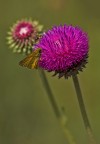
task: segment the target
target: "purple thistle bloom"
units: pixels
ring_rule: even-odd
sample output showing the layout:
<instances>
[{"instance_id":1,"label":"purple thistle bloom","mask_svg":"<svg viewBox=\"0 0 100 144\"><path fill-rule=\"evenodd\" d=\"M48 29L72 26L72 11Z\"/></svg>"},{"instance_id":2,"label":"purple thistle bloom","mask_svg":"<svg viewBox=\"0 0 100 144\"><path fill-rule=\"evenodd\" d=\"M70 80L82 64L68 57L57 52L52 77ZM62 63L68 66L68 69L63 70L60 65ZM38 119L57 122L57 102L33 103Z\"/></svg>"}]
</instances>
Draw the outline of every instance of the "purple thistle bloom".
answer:
<instances>
[{"instance_id":1,"label":"purple thistle bloom","mask_svg":"<svg viewBox=\"0 0 100 144\"><path fill-rule=\"evenodd\" d=\"M53 75L59 74L59 78L63 76L65 76L65 78L69 78L67 77L70 76L74 74L77 74L80 69L82 72L82 68L86 66L85 65L87 62L88 52L89 48L88 43L88 38L86 33L82 31L79 27L76 27L64 25L65 26L56 26L44 33L39 42L36 46L36 48L40 48L42 49L41 58L40 56L39 66L44 69L48 71L55 71L55 74Z\"/></svg>"}]
</instances>

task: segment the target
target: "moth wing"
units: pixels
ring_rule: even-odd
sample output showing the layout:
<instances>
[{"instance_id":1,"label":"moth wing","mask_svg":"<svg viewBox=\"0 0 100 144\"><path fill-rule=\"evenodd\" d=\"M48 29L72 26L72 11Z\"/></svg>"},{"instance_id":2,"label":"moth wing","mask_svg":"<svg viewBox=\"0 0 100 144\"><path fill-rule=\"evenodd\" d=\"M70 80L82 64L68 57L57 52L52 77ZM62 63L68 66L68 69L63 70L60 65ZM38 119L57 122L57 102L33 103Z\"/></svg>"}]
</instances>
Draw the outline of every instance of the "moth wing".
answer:
<instances>
[{"instance_id":1,"label":"moth wing","mask_svg":"<svg viewBox=\"0 0 100 144\"><path fill-rule=\"evenodd\" d=\"M21 61L20 60L19 65L24 66L22 67L26 67L32 69L37 68L37 65L35 64L38 64L38 59L40 59L36 57L33 51L31 54L30 54L25 58ZM37 61L37 62L36 63L36 61Z\"/></svg>"},{"instance_id":2,"label":"moth wing","mask_svg":"<svg viewBox=\"0 0 100 144\"><path fill-rule=\"evenodd\" d=\"M19 65L32 69L36 68L37 70L38 66L38 62L40 57L41 49L39 48L35 50L25 58L21 61L20 60Z\"/></svg>"},{"instance_id":3,"label":"moth wing","mask_svg":"<svg viewBox=\"0 0 100 144\"><path fill-rule=\"evenodd\" d=\"M36 68L37 70L38 66L39 57L37 57L35 58L33 64L32 62L30 68L31 66L31 70L32 69Z\"/></svg>"},{"instance_id":4,"label":"moth wing","mask_svg":"<svg viewBox=\"0 0 100 144\"><path fill-rule=\"evenodd\" d=\"M28 64L27 67L31 69L35 69L33 68L37 69L38 67L38 65L39 57L32 57L32 58Z\"/></svg>"}]
</instances>

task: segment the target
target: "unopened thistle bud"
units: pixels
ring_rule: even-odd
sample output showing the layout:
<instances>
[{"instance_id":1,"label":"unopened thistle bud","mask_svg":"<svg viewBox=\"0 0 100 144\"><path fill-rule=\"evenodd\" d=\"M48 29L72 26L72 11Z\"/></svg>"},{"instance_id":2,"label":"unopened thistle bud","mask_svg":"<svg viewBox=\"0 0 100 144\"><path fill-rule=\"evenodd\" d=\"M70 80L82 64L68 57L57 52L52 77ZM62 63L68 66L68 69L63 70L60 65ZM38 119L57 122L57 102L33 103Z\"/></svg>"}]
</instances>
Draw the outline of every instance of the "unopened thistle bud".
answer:
<instances>
[{"instance_id":1,"label":"unopened thistle bud","mask_svg":"<svg viewBox=\"0 0 100 144\"><path fill-rule=\"evenodd\" d=\"M42 25L38 25L40 24L36 21L28 20L21 20L19 21L18 21L13 25L8 33L8 37L7 38L9 46L13 51L14 52L19 53L23 53L28 54L32 52L32 48L34 44L36 44L40 37L41 37L42 31L43 26Z\"/></svg>"}]
</instances>

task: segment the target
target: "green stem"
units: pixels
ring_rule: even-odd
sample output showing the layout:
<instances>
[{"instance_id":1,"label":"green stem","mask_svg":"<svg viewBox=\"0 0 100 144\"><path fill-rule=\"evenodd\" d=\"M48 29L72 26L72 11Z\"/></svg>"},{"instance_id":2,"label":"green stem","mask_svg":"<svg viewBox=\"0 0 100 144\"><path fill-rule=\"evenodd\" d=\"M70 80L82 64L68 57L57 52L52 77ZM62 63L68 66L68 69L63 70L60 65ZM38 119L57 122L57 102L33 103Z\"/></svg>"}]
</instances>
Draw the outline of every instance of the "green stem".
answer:
<instances>
[{"instance_id":1,"label":"green stem","mask_svg":"<svg viewBox=\"0 0 100 144\"><path fill-rule=\"evenodd\" d=\"M58 105L54 96L51 90L48 82L45 74L43 70L41 69L39 69L39 73L44 87L48 95L48 97L52 105L54 111L56 115L57 118L58 116L58 118L62 116L62 114L61 110Z\"/></svg>"},{"instance_id":2,"label":"green stem","mask_svg":"<svg viewBox=\"0 0 100 144\"><path fill-rule=\"evenodd\" d=\"M45 74L43 70L41 69L39 69L39 73L42 81L43 83L44 88L45 88L47 94L52 106L56 116L60 123L66 136L69 143L70 144L75 144L75 143L71 134L67 128L67 123L66 125L67 120L66 116L59 107L59 106L51 90L48 82Z\"/></svg>"},{"instance_id":3,"label":"green stem","mask_svg":"<svg viewBox=\"0 0 100 144\"><path fill-rule=\"evenodd\" d=\"M88 135L89 136L90 144L96 144L93 134L91 126L86 112L85 105L83 99L81 90L78 79L77 75L74 75L72 76L75 88L78 100L80 108L81 113L85 127Z\"/></svg>"}]
</instances>

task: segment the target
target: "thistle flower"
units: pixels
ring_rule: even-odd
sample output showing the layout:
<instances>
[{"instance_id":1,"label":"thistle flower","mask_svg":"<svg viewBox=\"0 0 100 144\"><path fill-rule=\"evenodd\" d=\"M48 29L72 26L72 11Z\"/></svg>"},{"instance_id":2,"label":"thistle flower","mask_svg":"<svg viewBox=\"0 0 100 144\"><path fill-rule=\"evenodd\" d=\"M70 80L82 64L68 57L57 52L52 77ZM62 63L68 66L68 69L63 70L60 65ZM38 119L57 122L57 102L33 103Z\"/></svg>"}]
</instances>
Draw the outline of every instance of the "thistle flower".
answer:
<instances>
[{"instance_id":1,"label":"thistle flower","mask_svg":"<svg viewBox=\"0 0 100 144\"><path fill-rule=\"evenodd\" d=\"M88 43L88 38L86 33L82 31L82 29L78 27L76 27L64 25L65 26L56 26L54 27L50 30L43 34L38 43L39 44L36 44L35 48L39 48L38 47L42 49L41 57L39 61L39 66L46 70L50 72L55 70L55 74L54 75L58 74L59 76L59 78L63 76L66 78L74 74L78 74L79 69L81 72L82 70L82 68L86 66L85 65L87 62L88 52L89 48Z\"/></svg>"},{"instance_id":2,"label":"thistle flower","mask_svg":"<svg viewBox=\"0 0 100 144\"><path fill-rule=\"evenodd\" d=\"M38 22L37 21L27 20L22 20L18 21L13 25L8 33L8 37L7 38L9 46L9 47L13 49L13 52L19 53L23 53L27 54L32 52L32 48L33 44L35 44L38 40L40 37L42 33L42 28L43 26L38 24Z\"/></svg>"}]
</instances>

